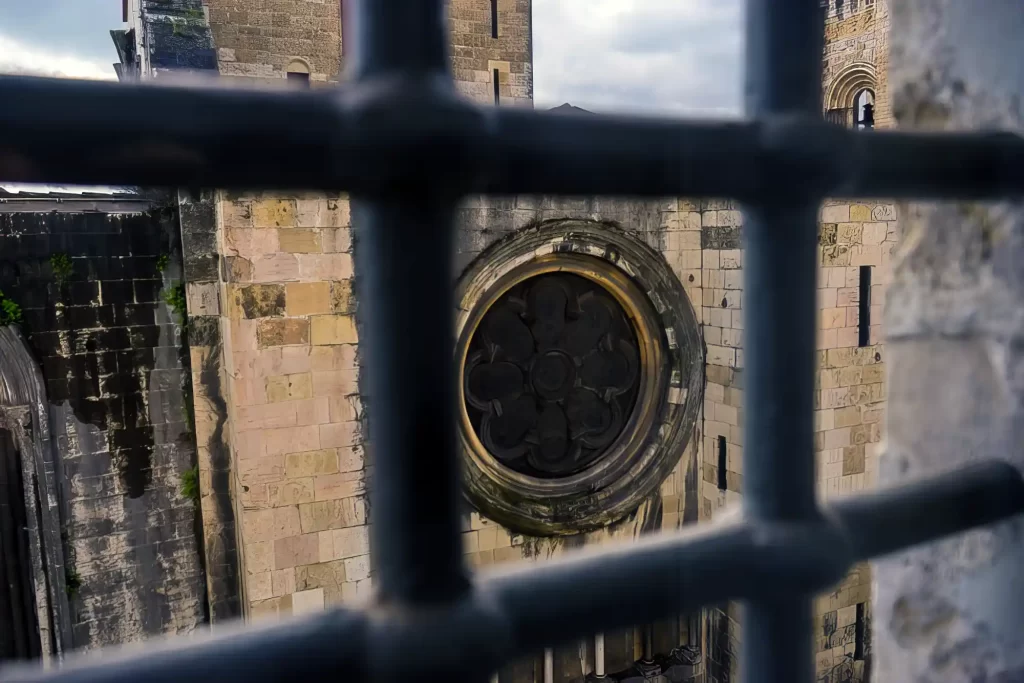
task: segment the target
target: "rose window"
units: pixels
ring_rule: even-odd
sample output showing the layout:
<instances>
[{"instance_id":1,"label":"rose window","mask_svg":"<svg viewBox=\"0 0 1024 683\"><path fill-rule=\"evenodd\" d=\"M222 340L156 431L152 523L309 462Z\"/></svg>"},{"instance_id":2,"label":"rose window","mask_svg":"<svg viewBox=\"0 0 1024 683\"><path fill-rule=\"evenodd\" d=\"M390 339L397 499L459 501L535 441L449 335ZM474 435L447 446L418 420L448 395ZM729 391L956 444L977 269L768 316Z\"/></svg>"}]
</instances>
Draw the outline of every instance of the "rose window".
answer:
<instances>
[{"instance_id":1,"label":"rose window","mask_svg":"<svg viewBox=\"0 0 1024 683\"><path fill-rule=\"evenodd\" d=\"M530 278L509 289L488 309L470 341L463 376L466 407L472 427L488 452L509 468L526 475L543 478L563 477L582 471L597 461L622 433L635 407L640 385L640 354L636 332L625 310L605 288L588 278L556 271Z\"/></svg>"}]
</instances>

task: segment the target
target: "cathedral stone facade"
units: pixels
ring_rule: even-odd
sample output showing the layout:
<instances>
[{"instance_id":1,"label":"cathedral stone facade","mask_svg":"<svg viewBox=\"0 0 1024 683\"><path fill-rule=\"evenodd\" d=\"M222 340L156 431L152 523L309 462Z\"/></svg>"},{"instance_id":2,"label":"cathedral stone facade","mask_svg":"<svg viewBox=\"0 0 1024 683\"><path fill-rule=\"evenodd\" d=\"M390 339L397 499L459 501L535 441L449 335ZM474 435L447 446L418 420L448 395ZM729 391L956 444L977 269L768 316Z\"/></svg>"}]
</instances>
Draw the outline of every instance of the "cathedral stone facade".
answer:
<instances>
[{"instance_id":1,"label":"cathedral stone facade","mask_svg":"<svg viewBox=\"0 0 1024 683\"><path fill-rule=\"evenodd\" d=\"M744 352L743 325L743 217L738 205L726 199L483 196L467 198L457 214L453 346L459 377L458 433L465 471L464 553L474 568L553 558L587 545L621 542L714 519L743 497ZM360 246L344 194L206 191L178 193L198 467L201 550L210 620L283 618L368 599L374 589L369 534L374 439L364 417L374 407L361 371L361 276L352 259ZM881 200L823 204L820 228L818 370L815 421L820 496L827 498L875 486L885 398L881 305L898 232L894 204ZM344 3L307 0L128 0L123 31L114 32L121 80L170 80L185 71L246 85L301 89L322 87L343 80L346 51ZM578 681L604 674L617 680L727 681L735 677L740 629L733 605L720 606L542 651L498 673L500 683ZM459 92L485 106L533 106L531 0L450 0L451 63ZM828 4L822 112L837 124L860 128L885 127L892 121L886 84L888 8L884 0L847 0ZM870 668L870 569L865 563L816 603L816 657L820 681L868 680ZM589 116L574 107L559 107L558 116Z\"/></svg>"}]
</instances>

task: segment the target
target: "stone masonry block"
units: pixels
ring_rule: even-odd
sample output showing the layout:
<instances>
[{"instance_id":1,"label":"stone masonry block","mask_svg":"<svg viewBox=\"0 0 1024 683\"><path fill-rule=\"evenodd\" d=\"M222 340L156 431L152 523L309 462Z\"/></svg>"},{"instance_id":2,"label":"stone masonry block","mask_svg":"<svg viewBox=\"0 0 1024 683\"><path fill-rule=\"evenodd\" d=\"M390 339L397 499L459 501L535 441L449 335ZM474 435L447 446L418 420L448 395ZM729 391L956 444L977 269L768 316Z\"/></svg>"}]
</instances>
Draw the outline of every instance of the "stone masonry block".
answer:
<instances>
[{"instance_id":1,"label":"stone masonry block","mask_svg":"<svg viewBox=\"0 0 1024 683\"><path fill-rule=\"evenodd\" d=\"M254 259L252 263L252 281L257 282L282 282L299 280L301 272L299 259L297 255L289 253L276 253L262 256ZM303 254L299 256L308 256Z\"/></svg>"},{"instance_id":2,"label":"stone masonry block","mask_svg":"<svg viewBox=\"0 0 1024 683\"><path fill-rule=\"evenodd\" d=\"M351 254L347 253L331 253L327 254L297 254L299 279L307 281L320 281L325 280L330 281L350 279L354 276L354 267Z\"/></svg>"},{"instance_id":3,"label":"stone masonry block","mask_svg":"<svg viewBox=\"0 0 1024 683\"><path fill-rule=\"evenodd\" d=\"M856 204L849 207L850 215L850 221L855 222L864 222L872 220L871 217L871 207L860 204Z\"/></svg>"},{"instance_id":4,"label":"stone masonry block","mask_svg":"<svg viewBox=\"0 0 1024 683\"><path fill-rule=\"evenodd\" d=\"M366 524L366 508L365 501L358 497L321 501L299 505L298 510L302 534L362 525Z\"/></svg>"},{"instance_id":5,"label":"stone masonry block","mask_svg":"<svg viewBox=\"0 0 1024 683\"><path fill-rule=\"evenodd\" d=\"M285 315L285 288L281 285L248 285L242 286L228 285L227 294L229 302L228 315L231 319L251 319Z\"/></svg>"},{"instance_id":6,"label":"stone masonry block","mask_svg":"<svg viewBox=\"0 0 1024 683\"><path fill-rule=\"evenodd\" d=\"M332 283L328 282L313 282L311 283L290 283L286 286L285 311L288 316L297 316L323 314L332 313L332 301L331 297Z\"/></svg>"},{"instance_id":7,"label":"stone masonry block","mask_svg":"<svg viewBox=\"0 0 1024 683\"><path fill-rule=\"evenodd\" d=\"M242 512L243 536L247 545L258 541L273 541L299 535L301 531L300 524L300 511L294 506L261 510L246 510Z\"/></svg>"},{"instance_id":8,"label":"stone masonry block","mask_svg":"<svg viewBox=\"0 0 1024 683\"><path fill-rule=\"evenodd\" d=\"M849 447L843 448L843 463L842 472L844 476L863 473L865 470L865 449L864 445L856 445Z\"/></svg>"},{"instance_id":9,"label":"stone masonry block","mask_svg":"<svg viewBox=\"0 0 1024 683\"><path fill-rule=\"evenodd\" d=\"M316 533L310 533L274 540L274 551L275 569L281 569L317 563L319 559L319 542Z\"/></svg>"},{"instance_id":10,"label":"stone masonry block","mask_svg":"<svg viewBox=\"0 0 1024 683\"><path fill-rule=\"evenodd\" d=\"M319 231L315 229L301 228L278 229L278 239L281 251L296 253L320 253L322 250L321 235Z\"/></svg>"},{"instance_id":11,"label":"stone masonry block","mask_svg":"<svg viewBox=\"0 0 1024 683\"><path fill-rule=\"evenodd\" d=\"M837 244L859 244L862 240L863 225L859 223L839 223L837 226Z\"/></svg>"},{"instance_id":12,"label":"stone masonry block","mask_svg":"<svg viewBox=\"0 0 1024 683\"><path fill-rule=\"evenodd\" d=\"M321 449L321 450L298 453L292 453L285 456L284 463L284 475L289 478L311 477L319 475L328 475L337 473L339 469L339 457L336 449Z\"/></svg>"},{"instance_id":13,"label":"stone masonry block","mask_svg":"<svg viewBox=\"0 0 1024 683\"><path fill-rule=\"evenodd\" d=\"M347 423L330 424L320 425L320 442L324 448L343 448L350 447L361 442L361 426L359 422L345 422Z\"/></svg>"},{"instance_id":14,"label":"stone masonry block","mask_svg":"<svg viewBox=\"0 0 1024 683\"><path fill-rule=\"evenodd\" d=\"M268 318L259 320L257 331L257 340L260 348L291 345L301 345L310 343L310 323L308 319L294 318Z\"/></svg>"},{"instance_id":15,"label":"stone masonry block","mask_svg":"<svg viewBox=\"0 0 1024 683\"><path fill-rule=\"evenodd\" d=\"M313 345L321 346L326 345L355 344L358 340L354 317L345 315L320 315L311 317L311 340Z\"/></svg>"},{"instance_id":16,"label":"stone masonry block","mask_svg":"<svg viewBox=\"0 0 1024 683\"><path fill-rule=\"evenodd\" d=\"M315 500L331 500L363 495L365 491L365 480L362 472L342 472L335 474L318 476L313 479Z\"/></svg>"},{"instance_id":17,"label":"stone masonry block","mask_svg":"<svg viewBox=\"0 0 1024 683\"><path fill-rule=\"evenodd\" d=\"M269 504L274 507L296 505L302 503L312 502L315 498L314 493L314 479L310 478L293 479L279 482L267 483L268 499Z\"/></svg>"},{"instance_id":18,"label":"stone masonry block","mask_svg":"<svg viewBox=\"0 0 1024 683\"><path fill-rule=\"evenodd\" d=\"M267 399L269 403L277 403L288 401L307 399L312 398L312 375L307 373L277 376L267 378L266 383Z\"/></svg>"},{"instance_id":19,"label":"stone masonry block","mask_svg":"<svg viewBox=\"0 0 1024 683\"><path fill-rule=\"evenodd\" d=\"M268 456L280 455L321 449L318 424L298 427L277 429L267 429L262 432L263 445Z\"/></svg>"},{"instance_id":20,"label":"stone masonry block","mask_svg":"<svg viewBox=\"0 0 1024 683\"><path fill-rule=\"evenodd\" d=\"M187 309L190 316L215 316L220 315L219 294L219 285L214 282L186 282L186 293Z\"/></svg>"},{"instance_id":21,"label":"stone masonry block","mask_svg":"<svg viewBox=\"0 0 1024 683\"><path fill-rule=\"evenodd\" d=\"M839 204L837 205L830 205L822 207L821 214L821 222L826 223L847 223L851 221L850 212L850 205L846 204Z\"/></svg>"},{"instance_id":22,"label":"stone masonry block","mask_svg":"<svg viewBox=\"0 0 1024 683\"><path fill-rule=\"evenodd\" d=\"M251 209L252 222L255 227L291 227L296 225L296 205L294 199L274 198L266 198L252 202Z\"/></svg>"},{"instance_id":23,"label":"stone masonry block","mask_svg":"<svg viewBox=\"0 0 1024 683\"><path fill-rule=\"evenodd\" d=\"M344 315L350 315L355 313L356 307L356 302L353 291L353 282L350 278L345 280L330 282L331 312Z\"/></svg>"},{"instance_id":24,"label":"stone masonry block","mask_svg":"<svg viewBox=\"0 0 1024 683\"><path fill-rule=\"evenodd\" d=\"M292 613L295 615L314 613L323 611L325 604L325 596L324 589L320 588L311 590L298 592L292 595Z\"/></svg>"},{"instance_id":25,"label":"stone masonry block","mask_svg":"<svg viewBox=\"0 0 1024 683\"><path fill-rule=\"evenodd\" d=\"M369 529L366 525L347 528L331 531L334 551L340 560L369 554Z\"/></svg>"}]
</instances>

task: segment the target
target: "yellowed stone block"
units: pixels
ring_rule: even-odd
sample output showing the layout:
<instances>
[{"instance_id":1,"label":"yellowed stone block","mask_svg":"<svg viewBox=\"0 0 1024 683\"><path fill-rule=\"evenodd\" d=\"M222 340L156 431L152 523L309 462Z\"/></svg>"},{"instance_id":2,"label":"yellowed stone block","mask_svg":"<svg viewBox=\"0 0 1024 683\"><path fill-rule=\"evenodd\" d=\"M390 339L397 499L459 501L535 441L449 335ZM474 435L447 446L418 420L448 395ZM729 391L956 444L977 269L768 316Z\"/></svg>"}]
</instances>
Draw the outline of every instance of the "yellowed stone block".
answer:
<instances>
[{"instance_id":1,"label":"yellowed stone block","mask_svg":"<svg viewBox=\"0 0 1024 683\"><path fill-rule=\"evenodd\" d=\"M331 282L313 282L311 283L289 283L285 289L285 311L287 316L300 316L320 314L327 314L332 312L331 299Z\"/></svg>"},{"instance_id":2,"label":"yellowed stone block","mask_svg":"<svg viewBox=\"0 0 1024 683\"><path fill-rule=\"evenodd\" d=\"M251 205L251 219L254 227L289 227L296 225L296 205L294 199L274 198L267 198L253 201Z\"/></svg>"},{"instance_id":3,"label":"yellowed stone block","mask_svg":"<svg viewBox=\"0 0 1024 683\"><path fill-rule=\"evenodd\" d=\"M871 207L863 204L857 204L849 206L850 217L849 221L858 222L864 222L871 221Z\"/></svg>"},{"instance_id":4,"label":"yellowed stone block","mask_svg":"<svg viewBox=\"0 0 1024 683\"><path fill-rule=\"evenodd\" d=\"M285 568L287 569L276 570L271 573L273 596L277 597L288 594L294 593L296 589L295 572L294 568Z\"/></svg>"},{"instance_id":5,"label":"yellowed stone block","mask_svg":"<svg viewBox=\"0 0 1024 683\"><path fill-rule=\"evenodd\" d=\"M256 330L256 337L259 348L290 345L302 345L310 343L310 321L303 318L269 318L259 320Z\"/></svg>"},{"instance_id":6,"label":"yellowed stone block","mask_svg":"<svg viewBox=\"0 0 1024 683\"><path fill-rule=\"evenodd\" d=\"M247 577L246 582L246 591L250 600L264 600L273 597L271 572L261 572Z\"/></svg>"},{"instance_id":7,"label":"yellowed stone block","mask_svg":"<svg viewBox=\"0 0 1024 683\"><path fill-rule=\"evenodd\" d=\"M321 346L326 345L355 344L358 340L354 316L336 315L319 315L311 317L311 340L313 345Z\"/></svg>"},{"instance_id":8,"label":"yellowed stone block","mask_svg":"<svg viewBox=\"0 0 1024 683\"><path fill-rule=\"evenodd\" d=\"M339 471L339 461L337 449L321 449L321 450L298 453L292 453L284 456L284 475L289 478L296 478L335 474Z\"/></svg>"},{"instance_id":9,"label":"yellowed stone block","mask_svg":"<svg viewBox=\"0 0 1024 683\"><path fill-rule=\"evenodd\" d=\"M319 230L307 228L290 228L278 230L278 242L282 251L293 253L320 253L322 249L321 236Z\"/></svg>"}]
</instances>

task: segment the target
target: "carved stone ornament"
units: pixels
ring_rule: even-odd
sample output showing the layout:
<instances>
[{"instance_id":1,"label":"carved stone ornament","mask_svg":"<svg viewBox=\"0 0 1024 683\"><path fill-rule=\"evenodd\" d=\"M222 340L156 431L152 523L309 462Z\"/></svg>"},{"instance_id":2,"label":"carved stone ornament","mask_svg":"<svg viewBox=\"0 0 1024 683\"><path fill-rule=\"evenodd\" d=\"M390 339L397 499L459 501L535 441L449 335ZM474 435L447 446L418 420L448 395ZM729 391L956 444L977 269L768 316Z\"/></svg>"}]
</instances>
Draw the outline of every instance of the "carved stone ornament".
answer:
<instances>
[{"instance_id":1,"label":"carved stone ornament","mask_svg":"<svg viewBox=\"0 0 1024 683\"><path fill-rule=\"evenodd\" d=\"M514 530L535 535L571 534L605 525L634 511L661 483L683 456L699 411L703 385L703 348L695 315L683 288L662 257L624 230L588 221L559 221L520 233L482 253L461 278L458 288L456 363L459 371L460 428L467 496L482 513Z\"/></svg>"}]
</instances>

